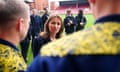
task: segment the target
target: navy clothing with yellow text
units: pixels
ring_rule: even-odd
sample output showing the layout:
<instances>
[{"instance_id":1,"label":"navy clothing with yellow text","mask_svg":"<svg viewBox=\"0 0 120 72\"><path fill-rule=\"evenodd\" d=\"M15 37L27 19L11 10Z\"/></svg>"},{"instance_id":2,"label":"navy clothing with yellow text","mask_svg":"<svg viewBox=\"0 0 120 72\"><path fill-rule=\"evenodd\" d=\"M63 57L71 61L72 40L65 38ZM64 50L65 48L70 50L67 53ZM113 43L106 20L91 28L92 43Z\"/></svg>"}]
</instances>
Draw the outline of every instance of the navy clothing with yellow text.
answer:
<instances>
[{"instance_id":1,"label":"navy clothing with yellow text","mask_svg":"<svg viewBox=\"0 0 120 72\"><path fill-rule=\"evenodd\" d=\"M27 72L120 72L120 15L109 15L111 16L106 16L102 18L101 18L94 23L96 24L87 29L83 30L62 38L51 43L42 47L40 54L36 57L32 64L28 67Z\"/></svg>"}]
</instances>

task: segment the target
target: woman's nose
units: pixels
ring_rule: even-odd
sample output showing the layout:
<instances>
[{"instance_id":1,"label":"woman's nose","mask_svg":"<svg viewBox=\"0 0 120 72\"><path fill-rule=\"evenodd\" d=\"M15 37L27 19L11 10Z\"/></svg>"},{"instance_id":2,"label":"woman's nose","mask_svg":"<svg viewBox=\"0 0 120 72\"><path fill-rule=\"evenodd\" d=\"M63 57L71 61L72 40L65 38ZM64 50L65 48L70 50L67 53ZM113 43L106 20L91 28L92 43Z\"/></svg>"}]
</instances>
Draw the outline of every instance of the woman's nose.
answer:
<instances>
[{"instance_id":1,"label":"woman's nose","mask_svg":"<svg viewBox=\"0 0 120 72\"><path fill-rule=\"evenodd\" d=\"M56 22L55 26L57 29L58 26Z\"/></svg>"}]
</instances>

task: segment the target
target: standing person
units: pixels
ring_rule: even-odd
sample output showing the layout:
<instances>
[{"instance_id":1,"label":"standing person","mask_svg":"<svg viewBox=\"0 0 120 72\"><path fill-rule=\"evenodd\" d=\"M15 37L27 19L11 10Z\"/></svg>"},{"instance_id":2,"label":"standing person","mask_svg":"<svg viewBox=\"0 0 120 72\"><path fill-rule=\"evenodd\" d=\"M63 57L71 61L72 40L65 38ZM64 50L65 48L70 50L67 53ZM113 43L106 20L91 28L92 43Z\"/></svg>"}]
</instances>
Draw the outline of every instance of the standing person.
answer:
<instances>
[{"instance_id":1,"label":"standing person","mask_svg":"<svg viewBox=\"0 0 120 72\"><path fill-rule=\"evenodd\" d=\"M27 35L24 40L23 39L20 43L22 55L26 63L27 63L27 55L28 51L31 38L31 31L29 27Z\"/></svg>"},{"instance_id":2,"label":"standing person","mask_svg":"<svg viewBox=\"0 0 120 72\"><path fill-rule=\"evenodd\" d=\"M75 32L75 18L73 17L70 9L68 9L66 13L66 17L64 18L64 22L65 30L66 34L70 34L74 32Z\"/></svg>"},{"instance_id":3,"label":"standing person","mask_svg":"<svg viewBox=\"0 0 120 72\"><path fill-rule=\"evenodd\" d=\"M61 38L63 33L64 25L63 25L61 17L57 15L52 15L54 16L50 16L50 17L46 22L44 26L44 32L40 33L40 35L36 38L33 40L33 45L32 43L33 51L33 56L36 57L38 55L41 48L41 47L49 42L54 41L57 39Z\"/></svg>"},{"instance_id":4,"label":"standing person","mask_svg":"<svg viewBox=\"0 0 120 72\"><path fill-rule=\"evenodd\" d=\"M49 16L48 9L46 6L43 10L44 10L44 13L42 17L43 27L46 22ZM43 30L44 30L44 29L43 28Z\"/></svg>"},{"instance_id":5,"label":"standing person","mask_svg":"<svg viewBox=\"0 0 120 72\"><path fill-rule=\"evenodd\" d=\"M80 9L78 12L78 14L75 18L76 22L76 31L78 31L84 29L85 25L87 21L84 15L83 14L83 10Z\"/></svg>"},{"instance_id":6,"label":"standing person","mask_svg":"<svg viewBox=\"0 0 120 72\"><path fill-rule=\"evenodd\" d=\"M18 0L0 0L0 72L24 72L26 69L26 63L25 63L20 51L17 47L20 41L24 39L27 33L27 31L29 27L29 23L30 19L29 14L30 16L29 11L29 6L24 3L24 1Z\"/></svg>"},{"instance_id":7,"label":"standing person","mask_svg":"<svg viewBox=\"0 0 120 72\"><path fill-rule=\"evenodd\" d=\"M37 10L36 9L32 9L32 15L30 16L31 20L31 29L32 39L33 39L39 35L37 34L41 33L39 32L43 30L43 26L41 17L37 14Z\"/></svg>"},{"instance_id":8,"label":"standing person","mask_svg":"<svg viewBox=\"0 0 120 72\"><path fill-rule=\"evenodd\" d=\"M28 57L27 59L27 55L29 48L30 40L32 39L31 36L31 24L30 24L27 35L26 36L24 39L24 41L23 39L20 43L21 52L24 59L27 64ZM31 14L32 9L30 3L31 5L31 2L27 2L23 1L30 7L30 16Z\"/></svg>"},{"instance_id":9,"label":"standing person","mask_svg":"<svg viewBox=\"0 0 120 72\"><path fill-rule=\"evenodd\" d=\"M28 72L120 72L120 31L120 7L119 9L120 4L120 0L88 0L89 2L95 18L96 20L95 25L89 28L75 33L66 37L64 37L60 39L45 46L41 49L41 54L38 56L36 58L28 69Z\"/></svg>"}]
</instances>

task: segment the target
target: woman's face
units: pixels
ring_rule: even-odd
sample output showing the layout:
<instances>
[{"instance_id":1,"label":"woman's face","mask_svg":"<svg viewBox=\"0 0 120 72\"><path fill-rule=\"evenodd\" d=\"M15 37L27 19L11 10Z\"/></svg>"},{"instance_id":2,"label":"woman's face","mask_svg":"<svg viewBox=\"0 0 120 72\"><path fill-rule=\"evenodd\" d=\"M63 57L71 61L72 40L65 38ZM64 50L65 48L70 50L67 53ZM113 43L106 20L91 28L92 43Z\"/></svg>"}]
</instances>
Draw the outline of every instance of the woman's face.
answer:
<instances>
[{"instance_id":1,"label":"woman's face","mask_svg":"<svg viewBox=\"0 0 120 72\"><path fill-rule=\"evenodd\" d=\"M50 21L48 26L50 33L51 33L54 34L52 33L56 34L60 31L61 25L62 24L60 19L56 17L54 18Z\"/></svg>"}]
</instances>

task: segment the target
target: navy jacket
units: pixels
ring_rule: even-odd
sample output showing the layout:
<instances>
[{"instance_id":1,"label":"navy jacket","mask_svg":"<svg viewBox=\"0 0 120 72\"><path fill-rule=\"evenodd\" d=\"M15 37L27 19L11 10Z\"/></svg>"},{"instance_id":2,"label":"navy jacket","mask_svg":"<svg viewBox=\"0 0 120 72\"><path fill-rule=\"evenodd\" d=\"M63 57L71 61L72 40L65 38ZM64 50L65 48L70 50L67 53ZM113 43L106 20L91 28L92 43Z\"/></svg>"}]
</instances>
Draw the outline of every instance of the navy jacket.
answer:
<instances>
[{"instance_id":1,"label":"navy jacket","mask_svg":"<svg viewBox=\"0 0 120 72\"><path fill-rule=\"evenodd\" d=\"M44 15L43 13L42 19L43 25L44 25L48 18L49 14L45 13Z\"/></svg>"},{"instance_id":2,"label":"navy jacket","mask_svg":"<svg viewBox=\"0 0 120 72\"><path fill-rule=\"evenodd\" d=\"M87 21L85 17L86 16L77 16L75 17L76 23L76 31L78 31L84 29L84 27ZM83 25L81 24L79 23L83 23Z\"/></svg>"},{"instance_id":3,"label":"navy jacket","mask_svg":"<svg viewBox=\"0 0 120 72\"><path fill-rule=\"evenodd\" d=\"M33 37L38 35L40 31L43 31L43 26L41 17L38 15L35 16L33 15L30 16L31 20L31 33Z\"/></svg>"},{"instance_id":4,"label":"navy jacket","mask_svg":"<svg viewBox=\"0 0 120 72\"><path fill-rule=\"evenodd\" d=\"M49 38L47 39L42 38L41 36L37 36L37 37L33 39L32 45L33 51L33 56L36 57L39 53L41 49L41 47L51 41L50 40Z\"/></svg>"},{"instance_id":5,"label":"navy jacket","mask_svg":"<svg viewBox=\"0 0 120 72\"><path fill-rule=\"evenodd\" d=\"M75 30L75 18L72 16L66 16L64 20L65 32L68 34L73 33ZM68 25L68 24L71 19L72 23L71 25Z\"/></svg>"}]
</instances>

